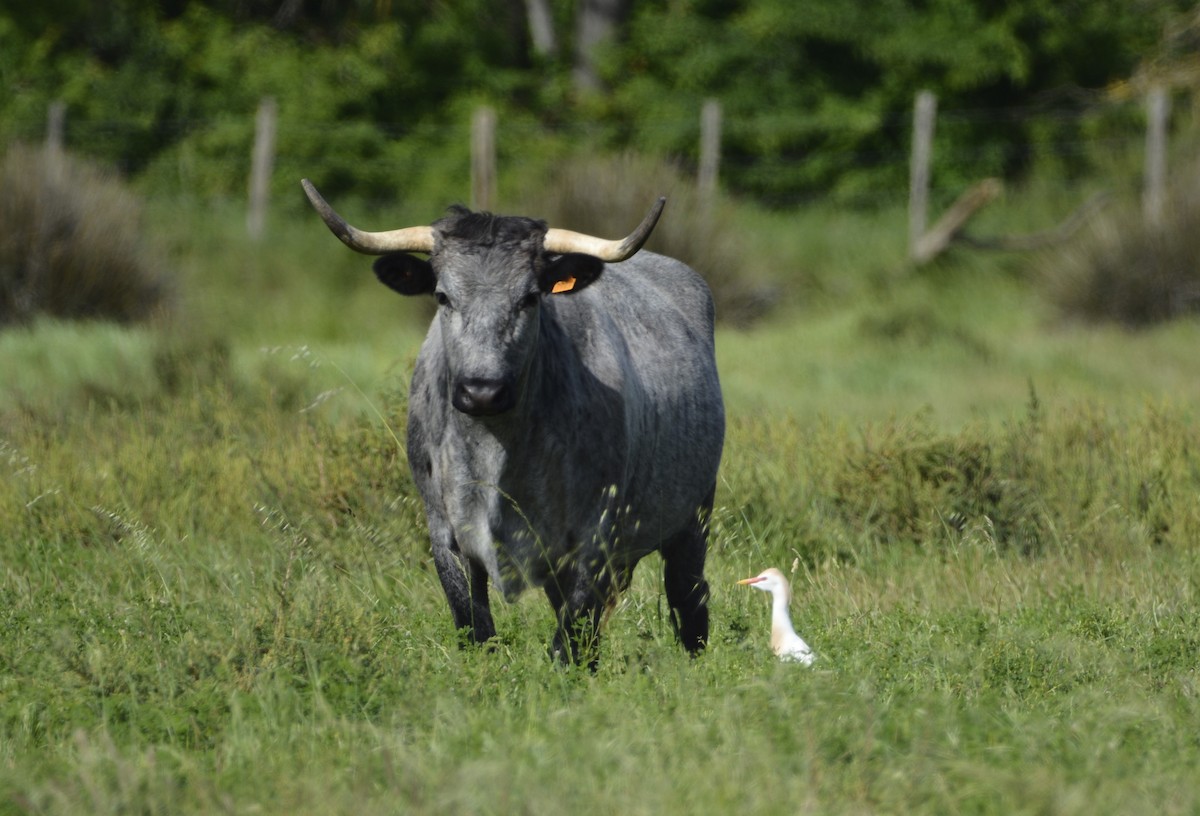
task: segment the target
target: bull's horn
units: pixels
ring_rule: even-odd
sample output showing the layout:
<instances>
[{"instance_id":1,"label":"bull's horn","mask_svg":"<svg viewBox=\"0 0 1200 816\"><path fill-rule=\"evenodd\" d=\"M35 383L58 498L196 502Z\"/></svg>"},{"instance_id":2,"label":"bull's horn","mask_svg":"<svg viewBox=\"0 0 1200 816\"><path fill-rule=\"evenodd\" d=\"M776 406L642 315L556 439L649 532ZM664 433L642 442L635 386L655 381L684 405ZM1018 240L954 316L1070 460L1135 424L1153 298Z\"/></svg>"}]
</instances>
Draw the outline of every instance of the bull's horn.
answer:
<instances>
[{"instance_id":1,"label":"bull's horn","mask_svg":"<svg viewBox=\"0 0 1200 816\"><path fill-rule=\"evenodd\" d=\"M607 262L619 262L627 259L639 251L651 234L665 206L666 198L660 197L636 229L623 240L607 240L588 235L567 230L552 228L547 231L543 246L546 251L557 254L580 253L593 256Z\"/></svg>"},{"instance_id":2,"label":"bull's horn","mask_svg":"<svg viewBox=\"0 0 1200 816\"><path fill-rule=\"evenodd\" d=\"M427 225L380 232L368 232L360 230L349 224L333 210L308 179L302 179L302 185L309 200L331 231L345 244L352 249L364 254L379 255L404 251L430 253L434 247L433 229Z\"/></svg>"}]
</instances>

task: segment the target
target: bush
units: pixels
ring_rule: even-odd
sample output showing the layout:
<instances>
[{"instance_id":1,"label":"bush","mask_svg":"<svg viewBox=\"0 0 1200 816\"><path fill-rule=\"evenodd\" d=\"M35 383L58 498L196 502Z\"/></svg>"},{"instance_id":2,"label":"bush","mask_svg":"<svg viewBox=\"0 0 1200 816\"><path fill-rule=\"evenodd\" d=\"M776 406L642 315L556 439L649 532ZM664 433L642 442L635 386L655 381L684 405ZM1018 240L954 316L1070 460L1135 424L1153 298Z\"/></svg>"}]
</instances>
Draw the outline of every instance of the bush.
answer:
<instances>
[{"instance_id":1,"label":"bush","mask_svg":"<svg viewBox=\"0 0 1200 816\"><path fill-rule=\"evenodd\" d=\"M871 442L848 452L834 480L832 507L845 524L861 525L881 542L892 543L935 539L952 531L957 535L973 525L987 525L997 545L1029 553L1040 550L1048 535L1048 520L1038 488L1040 473L1028 472L1019 454L1028 452L1029 442L1020 432L1012 438L1024 444L1013 452L980 434L965 431L953 437L937 436L922 428L888 425L876 430Z\"/></svg>"},{"instance_id":2,"label":"bush","mask_svg":"<svg viewBox=\"0 0 1200 816\"><path fill-rule=\"evenodd\" d=\"M149 260L139 236L140 205L136 197L111 175L65 155L16 145L9 148L0 167L0 325L26 322L40 314L69 319L100 318L124 322L141 321L168 307L171 286L161 270Z\"/></svg>"},{"instance_id":3,"label":"bush","mask_svg":"<svg viewBox=\"0 0 1200 816\"><path fill-rule=\"evenodd\" d=\"M718 321L743 326L764 315L776 301L776 289L754 267L754 256L747 253L740 233L733 222L732 206L718 197L706 202L694 183L665 161L626 153L620 156L577 158L557 167L548 182L539 176L537 188L518 192L521 212L545 219L553 226L579 230L607 237L618 237L628 234L658 197L666 194L668 201L662 216L647 244L647 249L685 261L703 275L712 290Z\"/></svg>"},{"instance_id":4,"label":"bush","mask_svg":"<svg viewBox=\"0 0 1200 816\"><path fill-rule=\"evenodd\" d=\"M1090 229L1053 259L1044 274L1050 296L1065 316L1093 321L1114 321L1134 328L1200 312L1200 194L1193 182L1196 167L1174 176L1160 226L1149 226L1139 210L1130 204L1114 207L1092 221Z\"/></svg>"}]
</instances>

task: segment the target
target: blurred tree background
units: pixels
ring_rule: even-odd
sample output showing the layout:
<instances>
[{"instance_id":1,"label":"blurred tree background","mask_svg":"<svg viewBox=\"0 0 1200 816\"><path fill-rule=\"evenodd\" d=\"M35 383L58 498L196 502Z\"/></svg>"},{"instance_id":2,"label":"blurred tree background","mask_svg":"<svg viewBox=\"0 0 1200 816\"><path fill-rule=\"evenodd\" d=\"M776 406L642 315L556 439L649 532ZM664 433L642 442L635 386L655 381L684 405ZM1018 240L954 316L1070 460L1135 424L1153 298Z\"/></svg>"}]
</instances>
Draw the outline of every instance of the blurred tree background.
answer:
<instances>
[{"instance_id":1,"label":"blurred tree background","mask_svg":"<svg viewBox=\"0 0 1200 816\"><path fill-rule=\"evenodd\" d=\"M1191 3L1169 0L882 0L869 3L838 0L406 0L112 0L48 0L0 6L0 142L41 140L50 103L65 102L67 147L122 171L149 193L185 190L200 196L244 194L257 104L267 94L279 101L277 187L310 175L329 195L351 192L376 201L417 197L451 201L466 185L469 111L484 102L499 112L499 157L529 174L549 172L552 160L584 151L636 151L672 159L686 169L697 161L700 109L705 98L717 98L725 110L722 183L727 190L769 206L789 206L820 195L868 205L884 190L904 190L913 94L924 87L939 94L939 136L939 182L953 188L990 174L1014 179L1040 172L1072 177L1095 171L1106 131L1137 115L1137 106L1115 104L1115 92L1148 65L1171 59L1195 14Z\"/></svg>"}]
</instances>

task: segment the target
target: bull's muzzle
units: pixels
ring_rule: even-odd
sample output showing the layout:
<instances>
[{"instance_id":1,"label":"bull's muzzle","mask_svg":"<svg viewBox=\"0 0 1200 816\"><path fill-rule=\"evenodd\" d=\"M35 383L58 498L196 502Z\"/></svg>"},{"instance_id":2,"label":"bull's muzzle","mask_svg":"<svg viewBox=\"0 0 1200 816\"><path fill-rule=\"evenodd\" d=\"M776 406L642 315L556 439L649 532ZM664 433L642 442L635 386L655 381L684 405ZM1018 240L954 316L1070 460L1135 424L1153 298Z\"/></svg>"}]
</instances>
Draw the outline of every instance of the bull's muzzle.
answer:
<instances>
[{"instance_id":1,"label":"bull's muzzle","mask_svg":"<svg viewBox=\"0 0 1200 816\"><path fill-rule=\"evenodd\" d=\"M515 404L515 390L507 381L476 378L463 378L455 385L452 396L452 403L455 409L470 416L492 416L508 412Z\"/></svg>"}]
</instances>

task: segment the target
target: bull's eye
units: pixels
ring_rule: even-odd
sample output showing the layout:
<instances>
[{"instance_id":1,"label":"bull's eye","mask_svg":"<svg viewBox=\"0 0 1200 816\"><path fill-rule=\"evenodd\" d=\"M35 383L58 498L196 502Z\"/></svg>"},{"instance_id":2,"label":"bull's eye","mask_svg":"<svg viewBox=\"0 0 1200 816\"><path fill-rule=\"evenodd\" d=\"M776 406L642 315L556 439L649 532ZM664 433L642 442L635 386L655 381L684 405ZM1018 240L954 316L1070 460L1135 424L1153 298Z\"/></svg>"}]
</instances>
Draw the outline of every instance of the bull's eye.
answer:
<instances>
[{"instance_id":1,"label":"bull's eye","mask_svg":"<svg viewBox=\"0 0 1200 816\"><path fill-rule=\"evenodd\" d=\"M446 307L450 307L450 301L446 293L438 289L434 294L437 302L439 306Z\"/></svg>"},{"instance_id":2,"label":"bull's eye","mask_svg":"<svg viewBox=\"0 0 1200 816\"><path fill-rule=\"evenodd\" d=\"M531 292L522 298L519 303L519 308L522 310L527 310L536 306L540 300L540 293L536 292Z\"/></svg>"}]
</instances>

